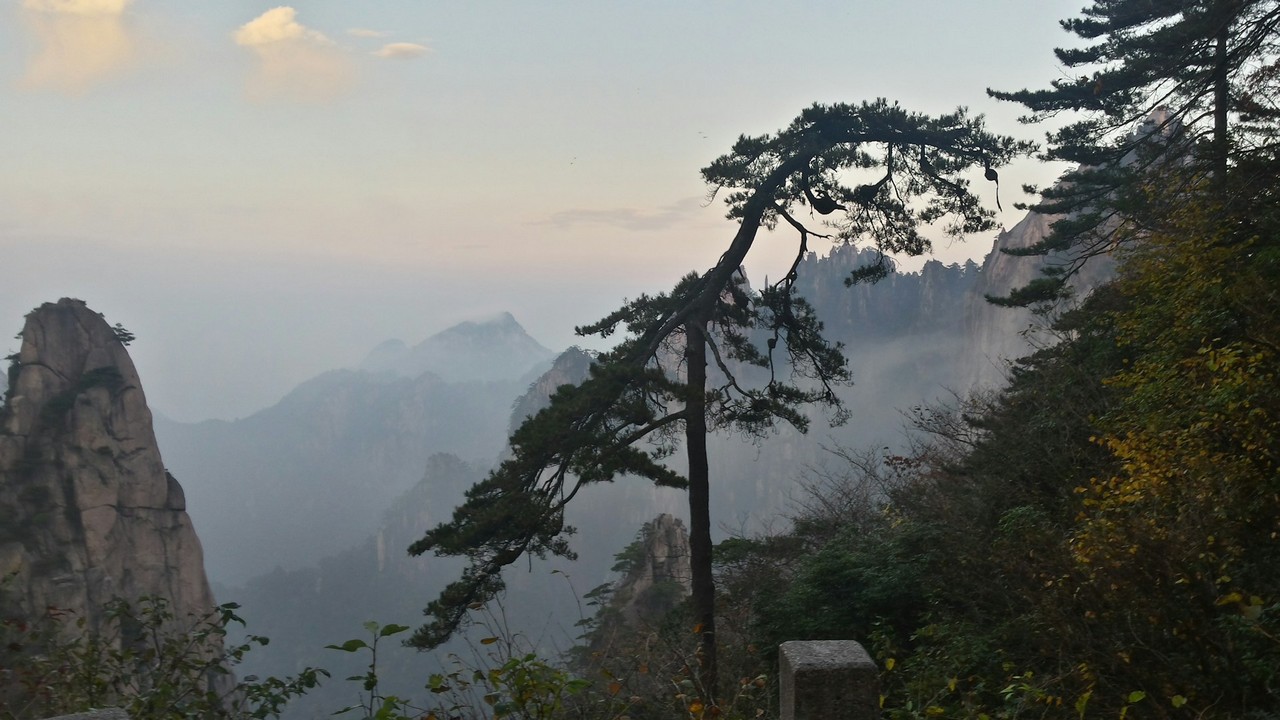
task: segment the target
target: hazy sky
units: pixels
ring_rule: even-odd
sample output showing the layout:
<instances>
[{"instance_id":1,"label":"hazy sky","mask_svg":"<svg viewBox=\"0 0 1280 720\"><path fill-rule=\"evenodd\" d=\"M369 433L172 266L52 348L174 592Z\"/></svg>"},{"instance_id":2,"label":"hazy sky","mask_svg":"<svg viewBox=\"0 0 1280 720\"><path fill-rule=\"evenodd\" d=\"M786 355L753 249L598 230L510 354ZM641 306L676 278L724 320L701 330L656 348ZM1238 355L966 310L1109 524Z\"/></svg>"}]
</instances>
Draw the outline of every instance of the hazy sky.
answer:
<instances>
[{"instance_id":1,"label":"hazy sky","mask_svg":"<svg viewBox=\"0 0 1280 720\"><path fill-rule=\"evenodd\" d=\"M241 417L271 404L299 382L330 368L355 365L376 343L395 336L412 344L456 322L509 310L539 341L558 350L573 342L572 326L596 320L629 296L668 289L683 273L711 265L733 236L719 200L708 207L698 170L730 147L737 135L774 132L812 103L891 98L910 109L938 114L966 104L1004 131L1039 140L1042 130L1017 126L1018 108L989 102L984 88L1040 87L1061 73L1050 50L1068 39L1056 22L1075 13L1080 0L922 0L814 2L515 2L419 0L300 0L288 6L239 0L0 0L0 328L8 339L31 307L64 296L78 297L138 335L132 349L153 409L182 420ZM1005 170L1005 225L1016 223L1017 186L1052 175L1027 163ZM748 261L754 277L781 273L792 238L779 236ZM938 251L944 261L985 255L994 234Z\"/></svg>"}]
</instances>

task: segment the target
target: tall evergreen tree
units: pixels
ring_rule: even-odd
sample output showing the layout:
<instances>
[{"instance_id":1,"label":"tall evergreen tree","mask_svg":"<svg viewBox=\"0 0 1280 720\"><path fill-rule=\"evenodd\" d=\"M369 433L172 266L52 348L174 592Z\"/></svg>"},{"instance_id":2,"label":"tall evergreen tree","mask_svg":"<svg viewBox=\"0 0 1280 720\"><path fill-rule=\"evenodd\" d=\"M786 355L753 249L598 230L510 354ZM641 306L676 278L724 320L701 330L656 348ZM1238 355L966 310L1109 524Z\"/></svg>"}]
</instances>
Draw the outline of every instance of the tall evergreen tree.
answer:
<instances>
[{"instance_id":1,"label":"tall evergreen tree","mask_svg":"<svg viewBox=\"0 0 1280 720\"><path fill-rule=\"evenodd\" d=\"M628 337L599 357L582 385L560 387L546 408L522 424L511 437L512 456L469 492L450 520L428 531L409 552L467 556L470 566L426 608L433 621L416 632L410 643L425 648L444 642L466 619L468 609L502 591L501 570L525 554L572 556L564 517L566 504L585 486L629 474L689 490L693 607L701 633L699 678L704 699L716 698L714 591L711 555L707 433L723 428L761 434L781 419L802 430L808 425L800 406L815 402L842 413L833 387L849 378L839 347L826 343L811 307L795 293L794 284L817 218L832 219L822 226L848 242L871 241L882 250L921 254L930 248L921 226L945 220L948 233L959 235L991 228L993 213L980 205L963 172L1001 166L1031 146L985 132L982 121L961 110L938 118L922 116L881 100L859 105L812 106L776 135L740 138L732 150L702 171L715 192L726 192L730 218L739 221L738 232L713 268L689 275L669 293L641 297L578 333L607 337L622 328ZM756 293L748 290L740 270L759 232L781 224L795 230L798 248L790 273ZM686 478L662 464L682 441L689 457ZM849 282L885 273L884 262L849 277ZM744 370L759 367L762 381L752 384Z\"/></svg>"},{"instance_id":2,"label":"tall evergreen tree","mask_svg":"<svg viewBox=\"0 0 1280 720\"><path fill-rule=\"evenodd\" d=\"M1008 92L988 90L991 96L1024 104L1032 111L1023 122L1040 122L1066 112L1078 113L1075 119L1048 135L1049 147L1043 158L1075 164L1058 183L1045 190L1033 210L1062 216L1047 239L1020 253L1033 254L1070 250L1076 263L1109 250L1136 230L1149 229L1194 187L1223 188L1226 174L1233 168L1276 157L1276 124L1280 117L1273 93L1277 70L1277 31L1280 26L1280 3L1275 0L1095 0L1077 17L1060 22L1064 29L1084 42L1081 46L1056 49L1056 56L1071 76L1052 82L1049 89ZM1063 272L1011 296L1019 305L1052 296L1060 289Z\"/></svg>"}]
</instances>

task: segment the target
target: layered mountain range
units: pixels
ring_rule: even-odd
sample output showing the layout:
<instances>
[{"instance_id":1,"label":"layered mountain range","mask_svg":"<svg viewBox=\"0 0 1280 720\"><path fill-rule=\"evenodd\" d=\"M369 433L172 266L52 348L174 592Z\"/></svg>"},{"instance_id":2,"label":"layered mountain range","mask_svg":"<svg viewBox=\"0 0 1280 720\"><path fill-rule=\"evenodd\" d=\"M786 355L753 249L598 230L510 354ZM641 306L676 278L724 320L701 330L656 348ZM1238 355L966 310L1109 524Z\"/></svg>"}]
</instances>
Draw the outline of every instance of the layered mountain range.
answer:
<instances>
[{"instance_id":1,"label":"layered mountain range","mask_svg":"<svg viewBox=\"0 0 1280 720\"><path fill-rule=\"evenodd\" d=\"M513 401L548 367L556 354L530 338L508 313L487 322L467 322L433 336L411 348L396 340L377 346L357 368L330 371L301 384L274 406L241 420L185 424L157 418L156 431L173 468L187 479L189 499L207 546L207 565L215 582L238 583L276 568L297 568L358 543L375 531L384 510L421 479L429 457L444 451L473 462L488 464L503 448Z\"/></svg>"},{"instance_id":2,"label":"layered mountain range","mask_svg":"<svg viewBox=\"0 0 1280 720\"><path fill-rule=\"evenodd\" d=\"M207 564L216 583L234 585L271 570L300 568L359 543L376 532L385 509L421 480L429 457L446 452L479 467L491 466L504 450L507 435L522 418L536 411L555 387L584 377L591 356L575 348L559 356L530 338L509 313L484 322L465 322L411 347L396 339L375 347L357 368L331 371L300 385L276 405L241 420L187 424L158 419L156 429L172 468L182 477L207 549ZM998 250L1029 245L1044 236L1051 219L1033 213L998 237L983 266L927 262L919 272L892 274L882 282L844 287L849 271L877 260L873 251L841 246L823 258L812 254L801 263L799 291L813 303L830 339L844 343L855 382L840 392L853 414L848 424L833 428L817 418L807 438L784 426L772 436L748 442L728 435L711 440L717 521L735 527L756 527L786 505L792 481L829 457L827 447L898 446L903 440L903 410L1002 382L1008 359L1024 354L1038 341L1027 330L1044 320L1026 311L992 306L983 296L1003 294L1033 278L1046 260L1009 256ZM570 518L592 545L613 548L626 543L634 529L660 512L681 513L681 494L636 483L618 483L580 496ZM1089 264L1081 278L1086 289L1111 271L1105 258ZM432 500L432 521L445 518L452 505L442 497Z\"/></svg>"},{"instance_id":3,"label":"layered mountain range","mask_svg":"<svg viewBox=\"0 0 1280 720\"><path fill-rule=\"evenodd\" d=\"M511 315L457 325L414 346L391 340L373 349L359 367L330 371L300 385L277 404L242 420L184 424L152 418L121 334L79 301L63 300L34 310L24 329L22 350L11 361L0 433L0 570L16 578L22 591L8 600L28 609L53 605L88 613L115 595L161 594L174 600L179 613L212 607L205 565L227 599L241 600L253 631L279 639L248 671L279 673L304 664L333 665L320 648L359 633L365 619L414 625L420 609L461 569L459 561L408 557L404 549L426 529L447 518L465 490L503 455L509 431L544 405L557 386L584 378L592 356L575 347L557 355L527 335ZM1033 214L998 238L984 265L926 263L919 272L894 274L874 285L843 286L850 271L878 260L874 252L845 247L801 262L799 291L813 303L829 339L844 343L856 384L840 390L853 418L838 428L817 418L808 436L784 426L765 438L715 437L710 441L714 514L721 533L758 530L785 513L795 482L832 460L831 447L893 447L902 441L902 410L1002 382L1008 361L1035 347L1039 315L992 306L984 300L1032 280L1045 260L1012 257L998 250L1033 243L1046 232L1050 219ZM615 554L656 516L683 517L684 493L625 479L584 489L569 507L568 522L577 528L578 563L534 561L509 573L511 627L540 632L561 649L579 615L572 596L608 580ZM410 682L421 674L420 660L388 657L388 674ZM1105 278L1112 266L1102 257L1075 277L1083 292Z\"/></svg>"},{"instance_id":4,"label":"layered mountain range","mask_svg":"<svg viewBox=\"0 0 1280 720\"><path fill-rule=\"evenodd\" d=\"M360 633L360 623L369 619L415 625L422 607L461 569L457 560L408 557L404 549L430 527L447 518L465 490L502 456L509 431L544 405L556 386L581 380L591 363L590 354L573 347L557 356L531 339L509 314L488 321L464 323L412 346L393 340L374 348L357 368L331 371L301 385L275 406L240 421L184 424L161 421L156 427L171 467L188 482L188 496L208 551L209 566L224 595L242 602L252 630L277 639L250 671L275 672L275 667L335 663L319 648ZM807 436L785 426L761 440L719 435L711 439L713 521L722 533L762 529L785 513L798 480L838 460L831 448L895 448L903 442L904 410L1003 383L1009 361L1043 342L1034 331L1046 318L989 304L984 296L1001 295L1031 280L1048 259L1013 257L998 250L1028 245L1043 237L1051 219L1033 214L999 236L983 265L927 262L919 272L895 273L877 284L844 286L849 271L877 260L875 252L846 247L801 262L799 290L813 303L830 339L844 343L856 383L840 390L853 418L838 428L817 419ZM615 552L629 544L638 529L661 514L685 517L684 493L623 479L584 489L569 507L568 522L577 528L577 563L533 561L509 572L508 622L563 649L579 616L572 597L609 579ZM1111 272L1106 258L1094 261L1077 277L1083 293ZM393 658L407 684L421 672L422 658Z\"/></svg>"}]
</instances>

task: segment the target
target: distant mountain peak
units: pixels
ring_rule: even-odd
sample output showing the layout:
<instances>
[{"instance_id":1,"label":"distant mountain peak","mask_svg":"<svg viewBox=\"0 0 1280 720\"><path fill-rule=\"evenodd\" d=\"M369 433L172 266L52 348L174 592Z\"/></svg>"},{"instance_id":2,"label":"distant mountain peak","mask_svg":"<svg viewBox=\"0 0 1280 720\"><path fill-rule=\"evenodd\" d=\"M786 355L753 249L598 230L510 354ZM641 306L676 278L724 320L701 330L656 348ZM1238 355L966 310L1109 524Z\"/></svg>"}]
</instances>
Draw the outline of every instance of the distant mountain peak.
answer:
<instances>
[{"instance_id":1,"label":"distant mountain peak","mask_svg":"<svg viewBox=\"0 0 1280 720\"><path fill-rule=\"evenodd\" d=\"M528 335L525 330L511 313L505 311L495 315L461 322L442 331L433 337L452 334L470 335L488 333L515 333Z\"/></svg>"},{"instance_id":2,"label":"distant mountain peak","mask_svg":"<svg viewBox=\"0 0 1280 720\"><path fill-rule=\"evenodd\" d=\"M376 346L359 366L361 370L415 378L429 371L448 381L490 381L519 379L535 367L549 362L556 354L529 335L509 311L486 317L461 322L431 336L411 348L398 340L389 340Z\"/></svg>"},{"instance_id":3,"label":"distant mountain peak","mask_svg":"<svg viewBox=\"0 0 1280 720\"><path fill-rule=\"evenodd\" d=\"M510 312L503 311L490 316L478 318L474 320L461 323L459 325L494 326L509 328L518 328L523 329L515 318Z\"/></svg>"}]
</instances>

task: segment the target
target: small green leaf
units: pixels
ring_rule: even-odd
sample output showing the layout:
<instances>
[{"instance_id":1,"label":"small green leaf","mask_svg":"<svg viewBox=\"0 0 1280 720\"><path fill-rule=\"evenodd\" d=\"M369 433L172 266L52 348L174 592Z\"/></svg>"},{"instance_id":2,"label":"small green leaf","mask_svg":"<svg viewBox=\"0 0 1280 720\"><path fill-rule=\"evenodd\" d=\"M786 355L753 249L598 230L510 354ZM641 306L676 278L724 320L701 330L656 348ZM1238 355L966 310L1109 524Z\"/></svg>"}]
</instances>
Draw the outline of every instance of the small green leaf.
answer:
<instances>
[{"instance_id":1,"label":"small green leaf","mask_svg":"<svg viewBox=\"0 0 1280 720\"><path fill-rule=\"evenodd\" d=\"M1078 716L1082 718L1084 717L1087 706L1092 694L1092 689L1082 694L1076 701L1074 706Z\"/></svg>"},{"instance_id":2,"label":"small green leaf","mask_svg":"<svg viewBox=\"0 0 1280 720\"><path fill-rule=\"evenodd\" d=\"M355 652L363 648L367 648L368 646L363 640L357 639L351 639L340 645L326 645L325 648L349 652Z\"/></svg>"},{"instance_id":3,"label":"small green leaf","mask_svg":"<svg viewBox=\"0 0 1280 720\"><path fill-rule=\"evenodd\" d=\"M1146 694L1144 691L1134 691L1129 694L1127 700L1128 704L1134 704L1139 702L1146 698Z\"/></svg>"},{"instance_id":4,"label":"small green leaf","mask_svg":"<svg viewBox=\"0 0 1280 720\"><path fill-rule=\"evenodd\" d=\"M408 626L393 624L389 624L382 627L378 634L378 637L386 637L404 632L410 629Z\"/></svg>"}]
</instances>

